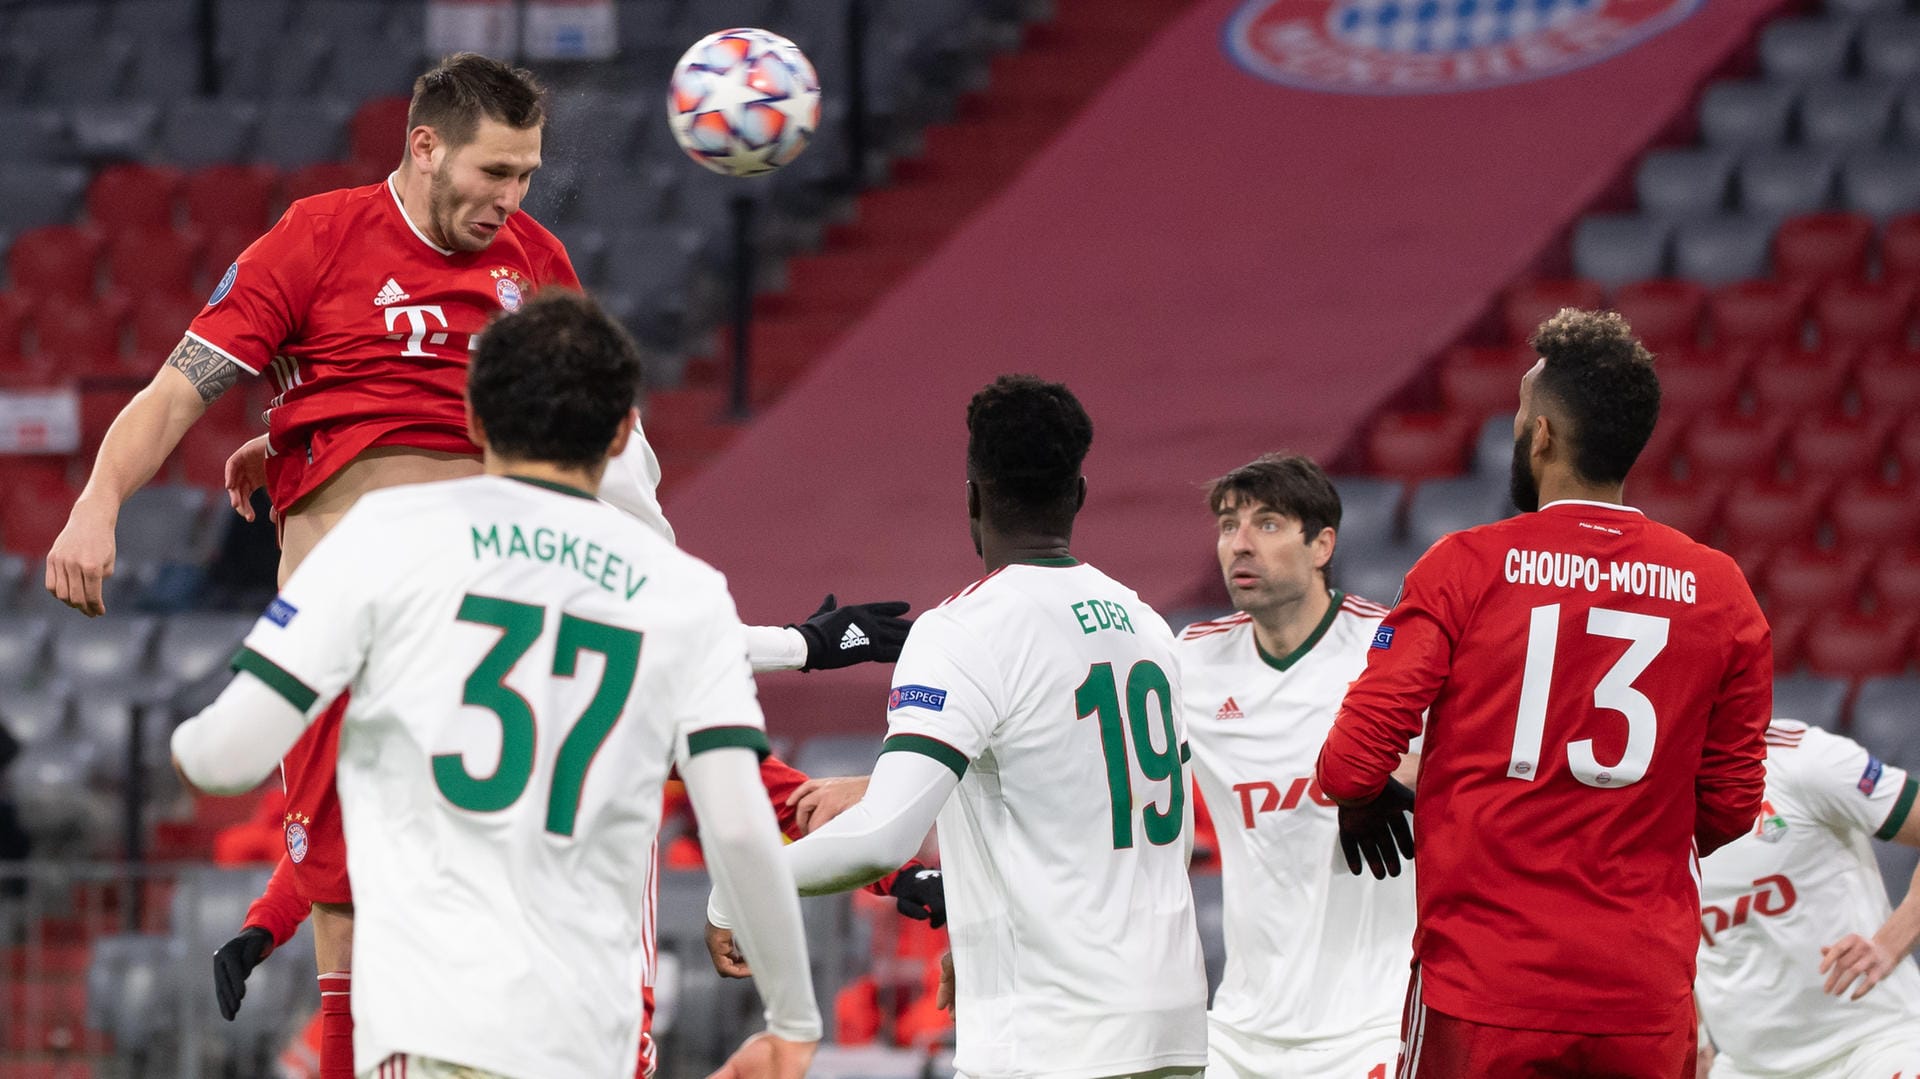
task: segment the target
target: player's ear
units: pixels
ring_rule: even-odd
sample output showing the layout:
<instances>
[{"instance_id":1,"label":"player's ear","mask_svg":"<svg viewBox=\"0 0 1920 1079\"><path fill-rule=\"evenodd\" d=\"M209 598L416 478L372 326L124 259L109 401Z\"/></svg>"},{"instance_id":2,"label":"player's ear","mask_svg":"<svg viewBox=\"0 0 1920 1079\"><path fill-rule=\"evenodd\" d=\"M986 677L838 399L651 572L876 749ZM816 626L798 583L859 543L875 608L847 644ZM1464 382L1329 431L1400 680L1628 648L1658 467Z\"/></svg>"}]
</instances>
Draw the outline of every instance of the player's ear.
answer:
<instances>
[{"instance_id":1,"label":"player's ear","mask_svg":"<svg viewBox=\"0 0 1920 1079\"><path fill-rule=\"evenodd\" d=\"M484 450L487 444L484 428L473 408L470 398L464 401L466 430L469 440Z\"/></svg>"},{"instance_id":2,"label":"player's ear","mask_svg":"<svg viewBox=\"0 0 1920 1079\"><path fill-rule=\"evenodd\" d=\"M634 433L638 429L639 417L637 409L630 408L617 427L614 438L610 444L606 455L608 459L617 458L625 452Z\"/></svg>"},{"instance_id":3,"label":"player's ear","mask_svg":"<svg viewBox=\"0 0 1920 1079\"><path fill-rule=\"evenodd\" d=\"M1086 478L1083 474L1077 481L1074 513L1076 514L1083 509L1087 499L1088 485Z\"/></svg>"},{"instance_id":4,"label":"player's ear","mask_svg":"<svg viewBox=\"0 0 1920 1079\"><path fill-rule=\"evenodd\" d=\"M434 171L433 153L440 144L436 130L424 124L414 127L409 131L407 145L409 161L419 170L430 173Z\"/></svg>"},{"instance_id":5,"label":"player's ear","mask_svg":"<svg viewBox=\"0 0 1920 1079\"><path fill-rule=\"evenodd\" d=\"M1329 565L1337 544L1337 532L1332 526L1324 527L1308 544L1312 555L1314 568L1323 570Z\"/></svg>"}]
</instances>

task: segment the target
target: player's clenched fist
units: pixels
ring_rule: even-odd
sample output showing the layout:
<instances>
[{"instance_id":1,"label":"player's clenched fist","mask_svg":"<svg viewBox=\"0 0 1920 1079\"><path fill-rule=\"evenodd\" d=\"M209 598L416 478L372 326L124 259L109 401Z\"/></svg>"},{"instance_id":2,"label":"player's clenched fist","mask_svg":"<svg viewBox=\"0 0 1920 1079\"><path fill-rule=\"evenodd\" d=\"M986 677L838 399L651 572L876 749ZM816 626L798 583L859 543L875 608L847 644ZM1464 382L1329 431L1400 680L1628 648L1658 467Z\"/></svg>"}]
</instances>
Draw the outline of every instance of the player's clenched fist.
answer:
<instances>
[{"instance_id":1,"label":"player's clenched fist","mask_svg":"<svg viewBox=\"0 0 1920 1079\"><path fill-rule=\"evenodd\" d=\"M83 498L74 507L67 523L55 541L48 556L45 579L45 588L64 603L90 616L105 614L103 595L104 580L114 573L116 512Z\"/></svg>"},{"instance_id":2,"label":"player's clenched fist","mask_svg":"<svg viewBox=\"0 0 1920 1079\"><path fill-rule=\"evenodd\" d=\"M804 1076L813 1057L817 1043L789 1041L764 1032L752 1036L717 1070L709 1075L707 1079L799 1079Z\"/></svg>"},{"instance_id":3,"label":"player's clenched fist","mask_svg":"<svg viewBox=\"0 0 1920 1079\"><path fill-rule=\"evenodd\" d=\"M745 958L739 950L732 930L718 927L709 922L705 931L705 942L717 973L726 978L749 978L752 972Z\"/></svg>"}]
</instances>

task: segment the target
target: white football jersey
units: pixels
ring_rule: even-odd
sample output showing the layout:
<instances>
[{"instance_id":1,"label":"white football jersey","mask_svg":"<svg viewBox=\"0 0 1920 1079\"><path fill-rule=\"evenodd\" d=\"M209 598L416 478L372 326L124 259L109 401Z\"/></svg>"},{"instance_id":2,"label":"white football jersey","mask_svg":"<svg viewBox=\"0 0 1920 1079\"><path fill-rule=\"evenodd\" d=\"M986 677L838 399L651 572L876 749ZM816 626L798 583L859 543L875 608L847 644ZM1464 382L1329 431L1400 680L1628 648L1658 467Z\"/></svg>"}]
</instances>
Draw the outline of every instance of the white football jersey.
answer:
<instances>
[{"instance_id":1,"label":"white football jersey","mask_svg":"<svg viewBox=\"0 0 1920 1079\"><path fill-rule=\"evenodd\" d=\"M1063 560L1005 566L917 620L896 666L886 750L920 752L951 767L962 779L937 820L956 980L956 1069L969 1077L1100 1077L1206 1064L1205 973L1187 870L1191 833L1174 637L1163 619L1133 592L1091 566Z\"/></svg>"},{"instance_id":2,"label":"white football jersey","mask_svg":"<svg viewBox=\"0 0 1920 1079\"><path fill-rule=\"evenodd\" d=\"M339 740L338 779L356 909L354 961L355 1067L365 1074L396 1052L430 1057L512 1076L631 1076L640 1034L645 888L669 767L709 748L766 745L738 616L721 575L624 513L572 489L493 475L368 492L315 549L250 634L235 665L256 674L312 716L345 688L352 692Z\"/></svg>"},{"instance_id":3,"label":"white football jersey","mask_svg":"<svg viewBox=\"0 0 1920 1079\"><path fill-rule=\"evenodd\" d=\"M1702 941L1699 951L1695 998L1719 1054L1750 1075L1798 1075L1840 1057L1874 1032L1920 1026L1920 971L1911 957L1858 1002L1824 993L1820 950L1853 932L1870 938L1888 918L1891 909L1870 845L1876 832L1891 836L1911 810L1916 788L1904 770L1885 764L1851 740L1796 721L1776 720L1767 732L1766 799L1753 831L1702 860Z\"/></svg>"},{"instance_id":4,"label":"white football jersey","mask_svg":"<svg viewBox=\"0 0 1920 1079\"><path fill-rule=\"evenodd\" d=\"M1365 668L1371 641L1387 609L1336 591L1327 615L1303 644L1287 657L1270 657L1258 646L1247 614L1191 625L1180 636L1184 704L1198 784L1212 817L1221 852L1226 969L1213 1001L1212 1021L1244 1036L1292 1046L1345 1037L1367 1029L1397 1030L1407 989L1416 916L1413 872L1404 861L1402 875L1382 881L1351 874L1339 849L1336 809L1314 782L1316 760L1348 686Z\"/></svg>"}]
</instances>

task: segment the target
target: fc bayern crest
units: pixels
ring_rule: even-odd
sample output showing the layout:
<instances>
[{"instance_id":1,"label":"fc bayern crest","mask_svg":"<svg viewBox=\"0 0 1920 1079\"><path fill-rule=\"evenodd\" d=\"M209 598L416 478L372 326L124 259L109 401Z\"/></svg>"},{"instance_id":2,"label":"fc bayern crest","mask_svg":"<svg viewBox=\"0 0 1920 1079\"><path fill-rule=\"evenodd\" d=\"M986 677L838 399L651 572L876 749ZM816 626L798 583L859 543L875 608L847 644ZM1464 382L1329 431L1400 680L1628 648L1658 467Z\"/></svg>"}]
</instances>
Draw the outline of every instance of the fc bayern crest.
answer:
<instances>
[{"instance_id":1,"label":"fc bayern crest","mask_svg":"<svg viewBox=\"0 0 1920 1079\"><path fill-rule=\"evenodd\" d=\"M307 855L309 848L309 839L307 830L300 820L288 822L286 829L286 841L289 857L295 863L301 863Z\"/></svg>"},{"instance_id":2,"label":"fc bayern crest","mask_svg":"<svg viewBox=\"0 0 1920 1079\"><path fill-rule=\"evenodd\" d=\"M1690 16L1704 0L1247 0L1231 19L1226 32L1226 49L1245 70L1273 82L1325 92L1385 95L1443 93L1495 87L1561 74L1618 55Z\"/></svg>"},{"instance_id":3,"label":"fc bayern crest","mask_svg":"<svg viewBox=\"0 0 1920 1079\"><path fill-rule=\"evenodd\" d=\"M522 305L523 295L521 289L513 279L503 276L496 281L496 293L503 309L508 312L516 311Z\"/></svg>"}]
</instances>

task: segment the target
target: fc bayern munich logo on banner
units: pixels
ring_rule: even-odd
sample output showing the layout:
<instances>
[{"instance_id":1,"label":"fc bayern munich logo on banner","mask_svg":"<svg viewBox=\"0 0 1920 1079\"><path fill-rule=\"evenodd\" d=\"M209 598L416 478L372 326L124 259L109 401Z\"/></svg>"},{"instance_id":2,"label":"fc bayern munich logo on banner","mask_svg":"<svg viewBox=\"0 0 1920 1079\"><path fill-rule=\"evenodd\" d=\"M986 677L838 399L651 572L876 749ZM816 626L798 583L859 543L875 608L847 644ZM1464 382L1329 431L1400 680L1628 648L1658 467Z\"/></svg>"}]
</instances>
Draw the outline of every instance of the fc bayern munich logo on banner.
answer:
<instances>
[{"instance_id":1,"label":"fc bayern munich logo on banner","mask_svg":"<svg viewBox=\"0 0 1920 1079\"><path fill-rule=\"evenodd\" d=\"M1442 93L1487 88L1548 77L1592 64L1630 49L1693 14L1704 0L1248 0L1232 17L1226 32L1226 49L1245 70L1277 83L1327 92L1383 95Z\"/></svg>"}]
</instances>

